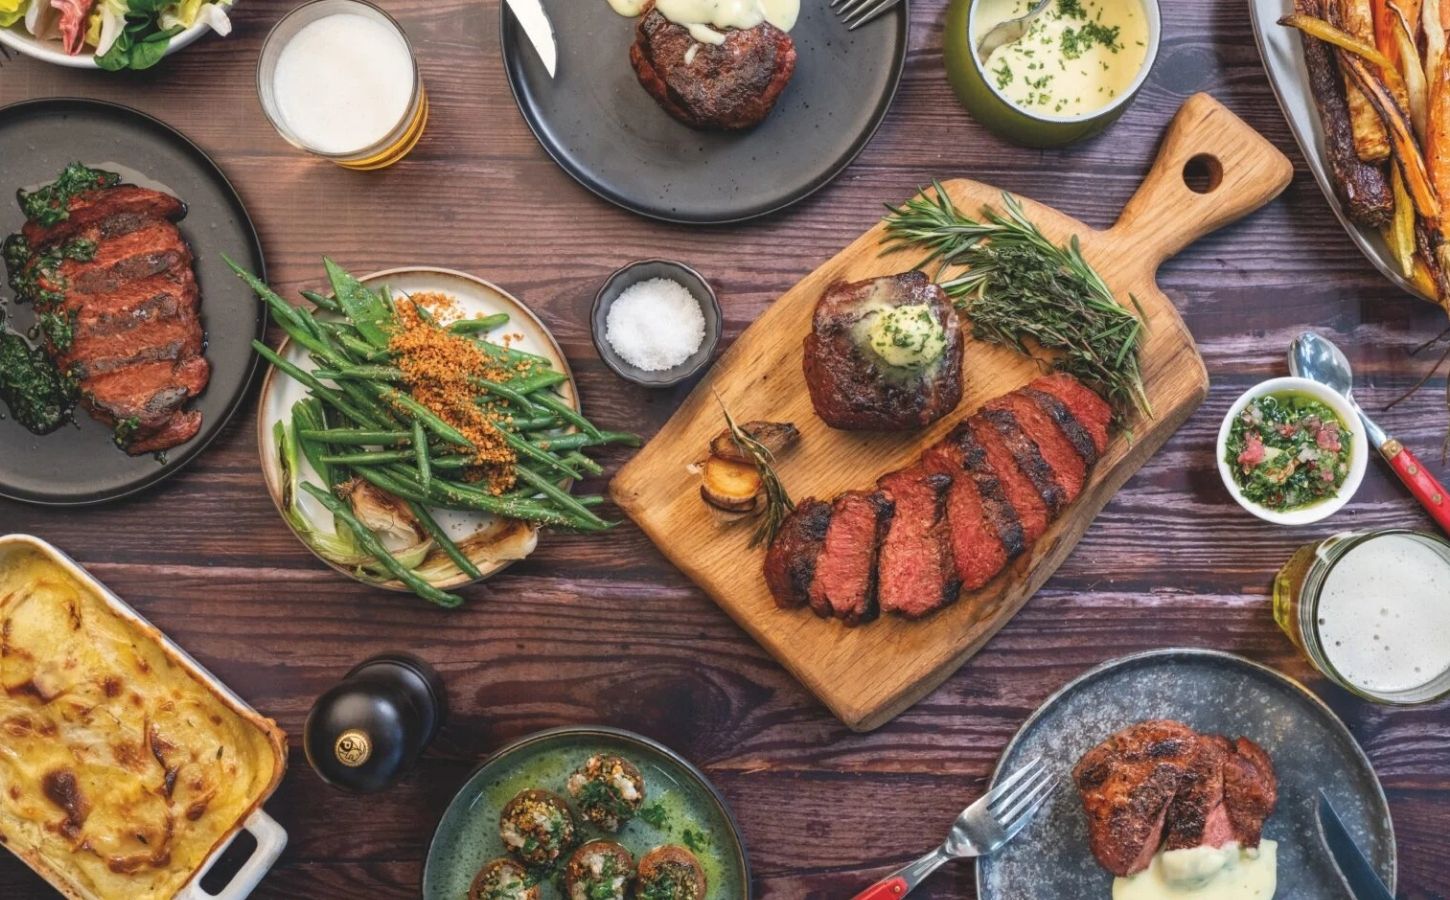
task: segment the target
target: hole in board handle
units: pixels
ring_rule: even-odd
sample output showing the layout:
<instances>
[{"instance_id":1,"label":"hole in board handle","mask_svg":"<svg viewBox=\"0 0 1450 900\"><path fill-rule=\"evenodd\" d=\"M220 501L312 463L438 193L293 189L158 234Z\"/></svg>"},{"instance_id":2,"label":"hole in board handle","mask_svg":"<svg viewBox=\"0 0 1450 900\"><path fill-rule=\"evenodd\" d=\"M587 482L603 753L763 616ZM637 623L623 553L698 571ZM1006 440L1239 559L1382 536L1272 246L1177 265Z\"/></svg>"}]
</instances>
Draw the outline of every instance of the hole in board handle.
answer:
<instances>
[{"instance_id":1,"label":"hole in board handle","mask_svg":"<svg viewBox=\"0 0 1450 900\"><path fill-rule=\"evenodd\" d=\"M1210 194L1222 184L1223 173L1222 165L1218 158L1210 154L1198 154L1188 160L1183 169L1183 179L1187 187L1192 191L1199 194Z\"/></svg>"},{"instance_id":2,"label":"hole in board handle","mask_svg":"<svg viewBox=\"0 0 1450 900\"><path fill-rule=\"evenodd\" d=\"M199 886L204 893L210 896L216 896L225 890L237 873L258 849L258 841L252 833L244 828L238 832L200 881Z\"/></svg>"}]
</instances>

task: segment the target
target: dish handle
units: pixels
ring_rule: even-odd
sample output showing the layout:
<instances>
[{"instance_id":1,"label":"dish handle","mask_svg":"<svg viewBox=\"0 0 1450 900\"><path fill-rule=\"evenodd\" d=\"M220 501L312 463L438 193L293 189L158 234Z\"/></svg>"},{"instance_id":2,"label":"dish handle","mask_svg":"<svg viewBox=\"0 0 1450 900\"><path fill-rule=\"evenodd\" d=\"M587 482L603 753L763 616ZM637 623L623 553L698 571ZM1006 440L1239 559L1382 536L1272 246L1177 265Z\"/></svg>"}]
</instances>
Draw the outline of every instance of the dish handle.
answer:
<instances>
[{"instance_id":1,"label":"dish handle","mask_svg":"<svg viewBox=\"0 0 1450 900\"><path fill-rule=\"evenodd\" d=\"M1292 163L1275 146L1207 93L1198 93L1187 100L1171 122L1153 166L1109 233L1136 250L1137 261L1153 276L1160 264L1198 239L1262 207L1285 190L1293 175Z\"/></svg>"},{"instance_id":2,"label":"dish handle","mask_svg":"<svg viewBox=\"0 0 1450 900\"><path fill-rule=\"evenodd\" d=\"M255 889L279 857L288 842L287 831L260 807L245 821L240 831L249 831L256 841L256 846L250 856L241 866L222 890L215 894L205 891L200 884L205 875L223 854L230 842L218 850L185 888L176 895L176 900L242 900Z\"/></svg>"}]
</instances>

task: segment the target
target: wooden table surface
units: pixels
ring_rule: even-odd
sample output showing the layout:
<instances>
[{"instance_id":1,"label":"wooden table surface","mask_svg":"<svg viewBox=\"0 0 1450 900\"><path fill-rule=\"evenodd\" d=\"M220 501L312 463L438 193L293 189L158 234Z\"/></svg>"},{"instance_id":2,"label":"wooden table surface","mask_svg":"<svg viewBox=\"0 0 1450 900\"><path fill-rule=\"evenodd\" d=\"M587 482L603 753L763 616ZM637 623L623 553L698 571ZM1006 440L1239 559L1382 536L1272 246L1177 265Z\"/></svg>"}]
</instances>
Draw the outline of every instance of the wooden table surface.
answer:
<instances>
[{"instance_id":1,"label":"wooden table surface","mask_svg":"<svg viewBox=\"0 0 1450 900\"><path fill-rule=\"evenodd\" d=\"M288 291L316 285L324 252L357 272L413 263L454 267L495 280L526 300L553 328L579 377L586 411L603 426L654 433L684 396L626 386L599 362L588 333L588 308L601 279L624 261L658 254L689 260L716 284L725 310L728 342L789 286L874 222L882 201L902 199L932 176L968 176L1043 200L1095 226L1109 225L1146 171L1165 123L1191 93L1208 90L1293 157L1297 178L1280 201L1169 261L1160 279L1198 339L1214 382L1209 401L1103 512L1067 563L1006 629L937 692L881 731L857 736L840 725L629 524L605 536L546 535L532 558L467 594L468 607L453 613L347 581L315 560L277 516L258 475L255 392L213 447L179 475L136 499L68 512L0 502L0 531L32 532L63 547L291 735L290 773L268 807L292 841L257 897L416 897L428 840L445 803L480 759L505 742L547 726L604 722L657 737L701 765L733 804L752 854L757 897L842 898L937 842L959 809L979 795L1000 751L1025 717L1064 682L1110 657L1172 645L1211 647L1243 654L1309 683L1348 723L1374 762L1389 796L1399 839L1401 898L1450 897L1450 708L1390 710L1358 701L1315 676L1272 622L1267 598L1272 574L1298 545L1344 529L1434 526L1380 464L1373 462L1357 499L1329 522L1297 531L1262 524L1234 506L1219 483L1211 445L1224 409L1249 384L1284 372L1283 349L1303 326L1315 327L1348 347L1366 408L1379 409L1414 382L1430 363L1408 352L1444 327L1444 313L1399 293L1374 273L1340 230L1293 145L1255 53L1243 2L1166 0L1163 50L1150 83L1121 121L1101 138L1063 152L1005 146L971 121L948 90L941 57L943 0L915 0L905 83L881 133L836 183L790 210L751 225L689 229L652 223L610 207L575 184L545 156L517 114L500 66L498 0L382 0L416 42L434 110L424 141L406 162L383 174L354 174L304 157L272 133L257 104L253 72L262 35L291 4L277 0L242 0L230 39L208 38L149 74L112 76L0 58L0 103L47 96L94 96L132 105L172 123L212 154L238 186L261 232L275 285ZM326 788L307 766L298 743L310 702L364 656L390 649L414 650L437 666L447 681L452 718L415 772L387 794L357 799ZM1448 425L1443 377L1380 419L1430 462ZM40 880L0 854L0 897L48 897ZM971 865L940 872L922 897L974 897Z\"/></svg>"}]
</instances>

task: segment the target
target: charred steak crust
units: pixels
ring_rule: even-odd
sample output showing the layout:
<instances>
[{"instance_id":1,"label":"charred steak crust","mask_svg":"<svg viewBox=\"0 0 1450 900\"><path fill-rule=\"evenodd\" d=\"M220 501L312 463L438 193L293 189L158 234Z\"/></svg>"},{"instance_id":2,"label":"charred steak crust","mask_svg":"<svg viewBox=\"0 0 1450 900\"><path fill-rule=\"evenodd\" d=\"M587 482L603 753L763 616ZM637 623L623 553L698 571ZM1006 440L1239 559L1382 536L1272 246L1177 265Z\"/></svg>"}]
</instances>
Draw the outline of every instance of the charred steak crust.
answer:
<instances>
[{"instance_id":1,"label":"charred steak crust","mask_svg":"<svg viewBox=\"0 0 1450 900\"><path fill-rule=\"evenodd\" d=\"M922 462L929 470L947 475L952 480L947 499L947 513L952 557L963 589L975 590L983 586L1006 566L1007 556L997 532L987 520L981 496L974 478L966 470L960 448L945 442L940 442L925 452Z\"/></svg>"},{"instance_id":2,"label":"charred steak crust","mask_svg":"<svg viewBox=\"0 0 1450 900\"><path fill-rule=\"evenodd\" d=\"M1110 736L1083 756L1072 772L1088 819L1091 847L1098 861L1112 874L1126 876L1144 870L1161 847L1171 850L1203 846L1220 847L1233 840L1248 848L1258 847L1264 822L1277 801L1277 784L1270 758L1258 745L1242 736L1235 741L1216 735L1200 734L1179 721L1151 720L1134 724Z\"/></svg>"},{"instance_id":3,"label":"charred steak crust","mask_svg":"<svg viewBox=\"0 0 1450 900\"><path fill-rule=\"evenodd\" d=\"M1058 373L1039 378L1030 383L1029 387L1046 393L1059 399L1087 432L1099 457L1106 451L1108 433L1113 411L1102 398L1070 375Z\"/></svg>"},{"instance_id":4,"label":"charred steak crust","mask_svg":"<svg viewBox=\"0 0 1450 900\"><path fill-rule=\"evenodd\" d=\"M986 520L996 534L1005 552L1006 562L1015 559L1025 552L1028 541L1019 516L1006 494L1001 481L988 461L986 449L977 439L968 423L964 422L956 426L946 439L961 449L963 465L977 486Z\"/></svg>"},{"instance_id":5,"label":"charred steak crust","mask_svg":"<svg viewBox=\"0 0 1450 900\"><path fill-rule=\"evenodd\" d=\"M642 86L671 116L693 128L709 130L741 130L755 127L767 117L794 73L798 56L791 36L766 22L749 29L726 29L724 44L714 45L697 42L686 28L669 20L656 9L650 8L638 23L635 42L630 49L630 61Z\"/></svg>"},{"instance_id":6,"label":"charred steak crust","mask_svg":"<svg viewBox=\"0 0 1450 900\"><path fill-rule=\"evenodd\" d=\"M1058 482L1053 469L1044 458L1037 444L1024 431L1013 413L1005 409L995 409L990 406L979 415L995 428L1015 461L1018 468L1028 479L1040 497L1050 518L1056 518L1068 501L1066 492Z\"/></svg>"},{"instance_id":7,"label":"charred steak crust","mask_svg":"<svg viewBox=\"0 0 1450 900\"><path fill-rule=\"evenodd\" d=\"M1079 423L1067 406L1059 399L1051 394L1030 386L1019 392L1031 401L1056 424L1075 451L1087 466L1095 465L1099 455L1092 438L1084 426Z\"/></svg>"},{"instance_id":8,"label":"charred steak crust","mask_svg":"<svg viewBox=\"0 0 1450 900\"><path fill-rule=\"evenodd\" d=\"M205 389L210 376L191 251L173 221L186 213L183 202L167 194L129 184L87 191L70 198L67 218L47 227L28 221L21 231L30 255L19 266L32 284L36 312L64 317L70 325L66 331L46 331L41 344L62 371L76 381L81 405L96 419L116 430L116 442L132 454L163 451L191 439L201 428L202 414L182 407Z\"/></svg>"},{"instance_id":9,"label":"charred steak crust","mask_svg":"<svg viewBox=\"0 0 1450 900\"><path fill-rule=\"evenodd\" d=\"M878 484L895 506L890 526L882 543L879 561L879 603L881 610L920 619L957 599L961 584L952 556L949 528L946 518L948 494L954 481L949 475L931 472L922 464L884 476Z\"/></svg>"},{"instance_id":10,"label":"charred steak crust","mask_svg":"<svg viewBox=\"0 0 1450 900\"><path fill-rule=\"evenodd\" d=\"M804 340L804 375L815 411L829 426L847 430L910 430L924 427L952 411L960 402L962 394L962 340L960 320L947 295L923 273L914 271L886 277L832 285L822 296L814 312L811 332ZM916 372L885 365L868 347L860 346L853 332L861 321L886 306L895 307L926 304L945 330L946 344L936 361Z\"/></svg>"},{"instance_id":11,"label":"charred steak crust","mask_svg":"<svg viewBox=\"0 0 1450 900\"><path fill-rule=\"evenodd\" d=\"M831 506L814 498L806 498L788 515L767 552L765 567L767 582L778 606L782 608L795 608L809 604L810 588L815 575L816 563L824 543L831 518Z\"/></svg>"}]
</instances>

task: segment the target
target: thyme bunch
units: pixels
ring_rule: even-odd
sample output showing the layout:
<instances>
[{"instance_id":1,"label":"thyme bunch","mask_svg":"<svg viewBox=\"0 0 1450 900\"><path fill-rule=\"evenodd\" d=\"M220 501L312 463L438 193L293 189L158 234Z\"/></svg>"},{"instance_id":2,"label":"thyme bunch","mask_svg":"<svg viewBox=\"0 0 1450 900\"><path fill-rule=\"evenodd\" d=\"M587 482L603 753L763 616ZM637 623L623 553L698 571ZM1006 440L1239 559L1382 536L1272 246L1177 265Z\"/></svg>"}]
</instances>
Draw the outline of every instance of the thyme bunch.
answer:
<instances>
[{"instance_id":1,"label":"thyme bunch","mask_svg":"<svg viewBox=\"0 0 1450 900\"><path fill-rule=\"evenodd\" d=\"M1138 315L1119 304L1102 278L1083 258L1076 235L1064 246L1053 243L1027 217L1018 201L1004 192L1002 210L984 210L984 222L973 219L958 210L939 181L933 181L934 196L922 193L898 207L887 206L885 253L907 250L928 251L923 267L935 263L941 287L972 321L974 337L1036 356L1034 348L1052 352L1051 365L1098 388L1112 406L1117 423L1123 425L1132 411L1151 417L1152 413L1138 362L1145 317L1136 298L1129 296ZM965 271L943 281L946 270L965 267Z\"/></svg>"}]
</instances>

